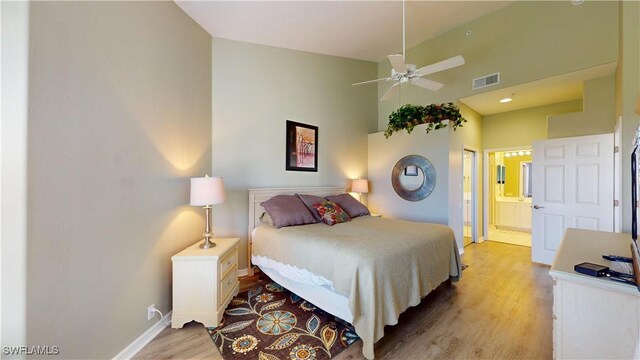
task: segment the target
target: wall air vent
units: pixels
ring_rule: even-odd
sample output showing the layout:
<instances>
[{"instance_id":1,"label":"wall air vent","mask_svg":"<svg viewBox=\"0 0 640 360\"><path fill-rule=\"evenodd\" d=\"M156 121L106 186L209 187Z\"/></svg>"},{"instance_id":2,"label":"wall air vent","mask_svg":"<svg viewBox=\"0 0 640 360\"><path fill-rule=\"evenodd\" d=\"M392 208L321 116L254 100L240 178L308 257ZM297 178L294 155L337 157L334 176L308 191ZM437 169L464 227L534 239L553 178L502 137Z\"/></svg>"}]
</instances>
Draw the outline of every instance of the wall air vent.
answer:
<instances>
[{"instance_id":1,"label":"wall air vent","mask_svg":"<svg viewBox=\"0 0 640 360\"><path fill-rule=\"evenodd\" d=\"M500 72L496 73L477 78L473 79L472 84L472 89L474 90L486 87L497 84L500 82Z\"/></svg>"}]
</instances>

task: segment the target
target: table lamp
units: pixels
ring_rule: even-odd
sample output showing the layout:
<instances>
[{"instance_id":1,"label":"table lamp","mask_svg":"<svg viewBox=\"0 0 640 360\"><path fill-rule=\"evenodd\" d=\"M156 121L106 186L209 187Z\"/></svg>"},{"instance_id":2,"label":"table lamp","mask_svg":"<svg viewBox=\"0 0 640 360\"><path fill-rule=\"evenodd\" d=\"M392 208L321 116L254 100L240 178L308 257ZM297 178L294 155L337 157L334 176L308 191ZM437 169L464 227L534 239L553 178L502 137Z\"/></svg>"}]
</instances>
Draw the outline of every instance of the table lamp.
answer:
<instances>
[{"instance_id":1,"label":"table lamp","mask_svg":"<svg viewBox=\"0 0 640 360\"><path fill-rule=\"evenodd\" d=\"M367 193L369 192L368 181L367 179L353 179L352 182L351 191L355 193L358 193L359 197L360 202L361 200L361 196L363 193Z\"/></svg>"},{"instance_id":2,"label":"table lamp","mask_svg":"<svg viewBox=\"0 0 640 360\"><path fill-rule=\"evenodd\" d=\"M225 196L223 180L221 177L209 177L208 175L204 177L191 178L190 205L193 206L202 206L205 210L206 224L204 236L204 241L199 247L203 249L208 249L217 245L210 240L213 238L213 233L211 230L211 211L212 205L219 204L225 202Z\"/></svg>"}]
</instances>

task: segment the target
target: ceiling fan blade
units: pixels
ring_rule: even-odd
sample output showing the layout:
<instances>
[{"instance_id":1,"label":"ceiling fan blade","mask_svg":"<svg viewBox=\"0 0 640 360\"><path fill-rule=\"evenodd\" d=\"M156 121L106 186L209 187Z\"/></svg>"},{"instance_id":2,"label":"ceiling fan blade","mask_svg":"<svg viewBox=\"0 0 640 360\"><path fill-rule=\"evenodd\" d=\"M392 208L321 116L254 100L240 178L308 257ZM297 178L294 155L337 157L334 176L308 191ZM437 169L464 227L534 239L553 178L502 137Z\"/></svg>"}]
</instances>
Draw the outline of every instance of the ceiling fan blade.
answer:
<instances>
[{"instance_id":1,"label":"ceiling fan blade","mask_svg":"<svg viewBox=\"0 0 640 360\"><path fill-rule=\"evenodd\" d=\"M397 73L403 74L407 72L407 68L404 62L403 56L401 55L388 55L388 58L394 71Z\"/></svg>"},{"instance_id":2,"label":"ceiling fan blade","mask_svg":"<svg viewBox=\"0 0 640 360\"><path fill-rule=\"evenodd\" d=\"M397 93L399 88L400 82L396 82L390 87L380 99L380 101L384 101L388 99Z\"/></svg>"},{"instance_id":3,"label":"ceiling fan blade","mask_svg":"<svg viewBox=\"0 0 640 360\"><path fill-rule=\"evenodd\" d=\"M416 71L417 76L423 76L450 69L459 66L466 64L464 58L460 55L453 57L421 68Z\"/></svg>"},{"instance_id":4,"label":"ceiling fan blade","mask_svg":"<svg viewBox=\"0 0 640 360\"><path fill-rule=\"evenodd\" d=\"M386 77L388 78L382 78L374 80L367 81L355 83L351 85L353 86L365 84L377 82L385 80L388 81L393 79L390 77Z\"/></svg>"},{"instance_id":5,"label":"ceiling fan blade","mask_svg":"<svg viewBox=\"0 0 640 360\"><path fill-rule=\"evenodd\" d=\"M434 91L438 90L444 86L444 84L430 80L421 78L414 78L409 81L413 84L420 87Z\"/></svg>"}]
</instances>

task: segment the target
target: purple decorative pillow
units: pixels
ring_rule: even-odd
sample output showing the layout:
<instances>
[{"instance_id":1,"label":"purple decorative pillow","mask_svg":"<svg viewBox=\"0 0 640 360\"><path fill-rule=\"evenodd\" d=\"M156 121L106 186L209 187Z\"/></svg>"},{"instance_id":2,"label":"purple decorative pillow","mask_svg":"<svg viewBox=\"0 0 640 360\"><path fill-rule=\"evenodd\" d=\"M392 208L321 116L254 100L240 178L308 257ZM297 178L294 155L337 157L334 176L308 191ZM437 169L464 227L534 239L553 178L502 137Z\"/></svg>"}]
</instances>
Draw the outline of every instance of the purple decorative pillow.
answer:
<instances>
[{"instance_id":1,"label":"purple decorative pillow","mask_svg":"<svg viewBox=\"0 0 640 360\"><path fill-rule=\"evenodd\" d=\"M317 222L311 213L300 199L294 195L278 195L266 201L261 203L273 221L275 228L297 225L312 224Z\"/></svg>"},{"instance_id":2,"label":"purple decorative pillow","mask_svg":"<svg viewBox=\"0 0 640 360\"><path fill-rule=\"evenodd\" d=\"M326 201L327 200L323 198L318 196L312 195L308 195L296 194L313 215L317 222L321 222L322 218L313 207L314 204L318 204Z\"/></svg>"},{"instance_id":3,"label":"purple decorative pillow","mask_svg":"<svg viewBox=\"0 0 640 360\"><path fill-rule=\"evenodd\" d=\"M357 200L352 196L346 193L345 194L334 195L326 197L326 199L334 202L337 204L352 218L365 215L370 215L368 208Z\"/></svg>"},{"instance_id":4,"label":"purple decorative pillow","mask_svg":"<svg viewBox=\"0 0 640 360\"><path fill-rule=\"evenodd\" d=\"M323 222L330 226L332 226L338 223L347 222L351 220L349 216L339 205L332 201L325 201L318 204L314 204L313 207L320 216Z\"/></svg>"}]
</instances>

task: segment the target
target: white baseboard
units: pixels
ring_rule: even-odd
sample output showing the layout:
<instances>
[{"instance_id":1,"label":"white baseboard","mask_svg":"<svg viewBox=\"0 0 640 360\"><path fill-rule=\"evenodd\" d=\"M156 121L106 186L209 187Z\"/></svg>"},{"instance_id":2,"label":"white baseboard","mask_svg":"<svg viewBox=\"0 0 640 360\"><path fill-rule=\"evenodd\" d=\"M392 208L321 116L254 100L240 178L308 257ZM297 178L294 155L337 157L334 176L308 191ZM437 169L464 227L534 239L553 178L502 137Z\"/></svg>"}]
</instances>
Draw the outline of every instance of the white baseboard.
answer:
<instances>
[{"instance_id":1,"label":"white baseboard","mask_svg":"<svg viewBox=\"0 0 640 360\"><path fill-rule=\"evenodd\" d=\"M248 276L248 268L244 268L246 269L239 269L237 273L238 277Z\"/></svg>"},{"instance_id":2,"label":"white baseboard","mask_svg":"<svg viewBox=\"0 0 640 360\"><path fill-rule=\"evenodd\" d=\"M112 359L117 360L129 360L134 356L141 350L166 327L170 324L171 317L172 311L170 311L165 315L157 322L136 339L117 355Z\"/></svg>"},{"instance_id":3,"label":"white baseboard","mask_svg":"<svg viewBox=\"0 0 640 360\"><path fill-rule=\"evenodd\" d=\"M484 237L479 237L478 239L478 243L481 243L485 241Z\"/></svg>"}]
</instances>

